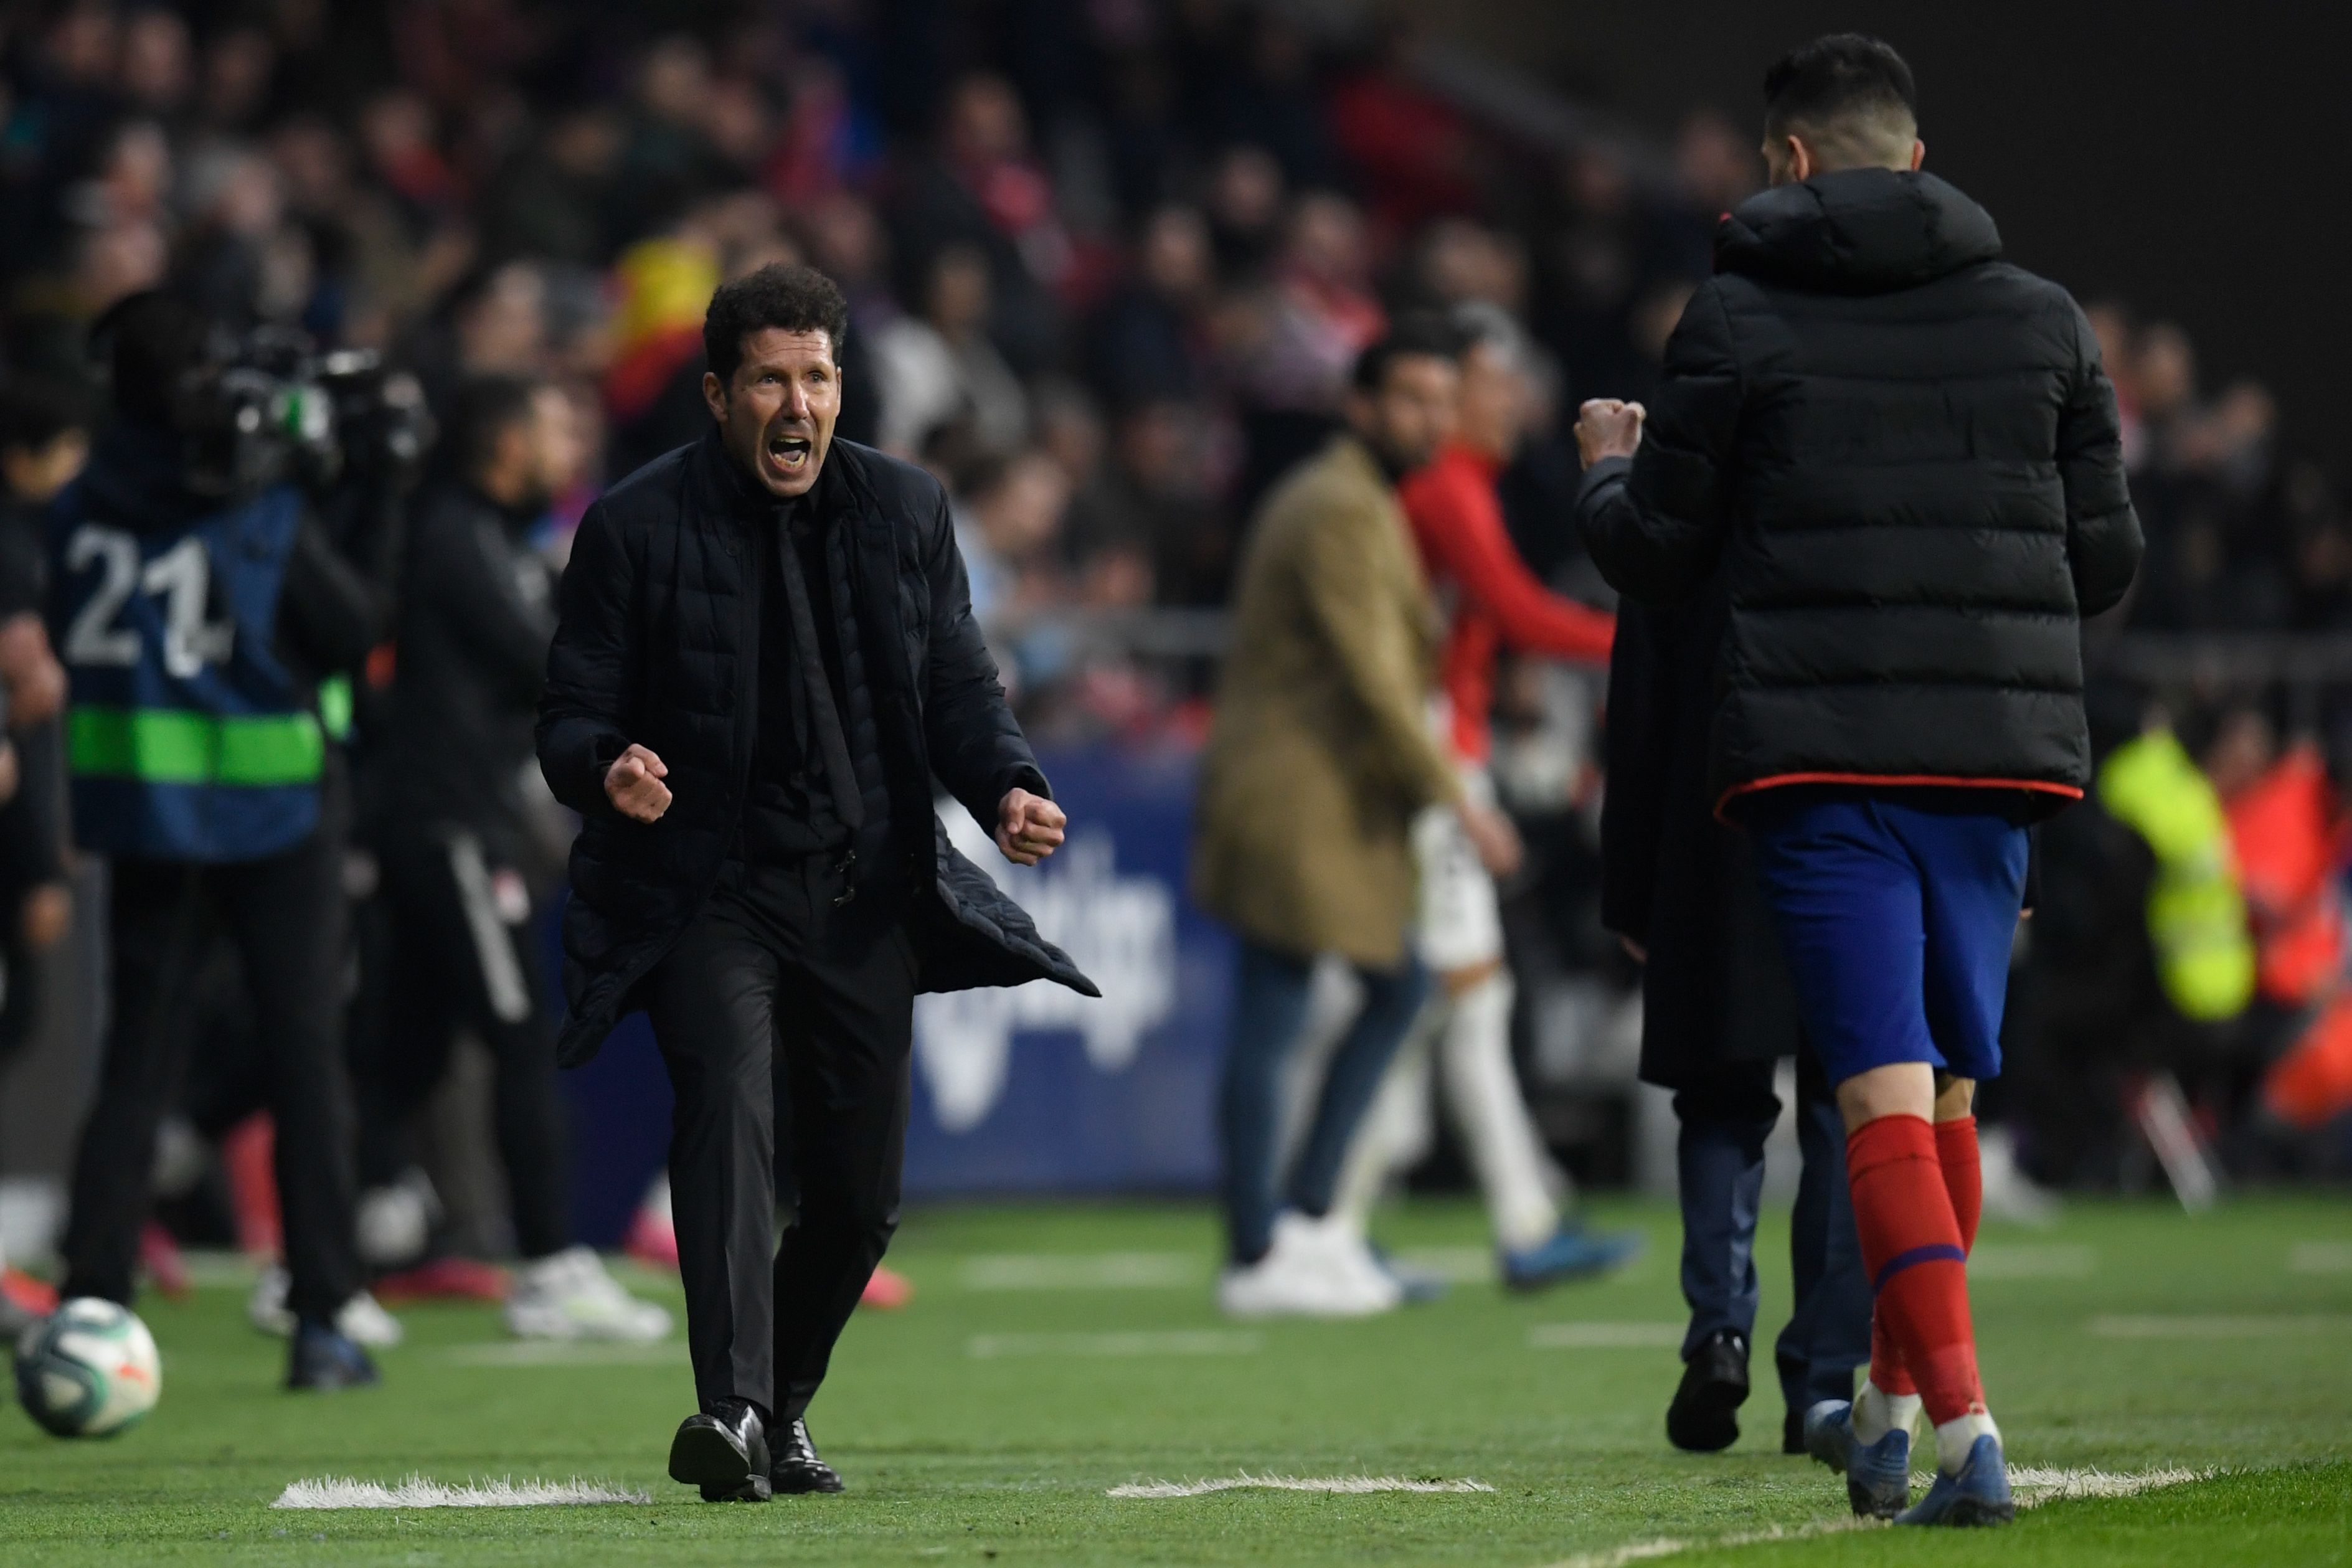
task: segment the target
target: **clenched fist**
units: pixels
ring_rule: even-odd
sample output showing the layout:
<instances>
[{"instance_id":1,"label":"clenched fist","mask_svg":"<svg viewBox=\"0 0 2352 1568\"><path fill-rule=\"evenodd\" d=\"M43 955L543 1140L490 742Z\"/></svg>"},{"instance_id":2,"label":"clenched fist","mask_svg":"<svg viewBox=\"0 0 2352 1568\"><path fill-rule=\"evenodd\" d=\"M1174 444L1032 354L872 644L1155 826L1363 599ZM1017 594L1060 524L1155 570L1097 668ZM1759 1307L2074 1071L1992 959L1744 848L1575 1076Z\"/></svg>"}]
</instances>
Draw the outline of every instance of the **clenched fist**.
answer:
<instances>
[{"instance_id":1,"label":"clenched fist","mask_svg":"<svg viewBox=\"0 0 2352 1568\"><path fill-rule=\"evenodd\" d=\"M1066 814L1052 801L1015 787L1002 799L994 839L1001 851L1014 864L1034 867L1064 841Z\"/></svg>"},{"instance_id":2,"label":"clenched fist","mask_svg":"<svg viewBox=\"0 0 2352 1568\"><path fill-rule=\"evenodd\" d=\"M656 754L643 745L632 744L609 767L603 782L606 795L620 814L640 823L651 824L663 816L672 801L671 792L663 782L668 770Z\"/></svg>"},{"instance_id":3,"label":"clenched fist","mask_svg":"<svg viewBox=\"0 0 2352 1568\"><path fill-rule=\"evenodd\" d=\"M1582 464L1587 468L1605 458L1632 458L1638 448L1646 411L1642 404L1613 399L1593 399L1582 403L1574 433Z\"/></svg>"}]
</instances>

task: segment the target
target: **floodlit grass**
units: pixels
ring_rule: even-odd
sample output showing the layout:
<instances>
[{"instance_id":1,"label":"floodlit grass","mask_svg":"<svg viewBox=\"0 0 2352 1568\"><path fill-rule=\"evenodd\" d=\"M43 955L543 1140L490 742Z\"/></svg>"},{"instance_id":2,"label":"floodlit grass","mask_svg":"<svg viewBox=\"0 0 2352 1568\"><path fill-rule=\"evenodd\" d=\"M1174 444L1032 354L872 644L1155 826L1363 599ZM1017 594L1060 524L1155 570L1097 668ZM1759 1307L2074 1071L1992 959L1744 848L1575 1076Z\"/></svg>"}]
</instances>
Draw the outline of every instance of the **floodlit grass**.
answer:
<instances>
[{"instance_id":1,"label":"floodlit grass","mask_svg":"<svg viewBox=\"0 0 2352 1568\"><path fill-rule=\"evenodd\" d=\"M1209 1307L1214 1226L1204 1210L1179 1206L941 1208L911 1215L892 1257L919 1287L911 1310L854 1322L812 1421L849 1495L708 1507L662 1474L669 1432L692 1405L683 1349L514 1352L486 1309L412 1309L409 1344L383 1355L383 1388L322 1398L279 1393L281 1347L246 1328L239 1290L210 1288L187 1305L142 1304L166 1357L163 1403L147 1426L114 1442L57 1443L12 1408L0 1412L0 1563L1595 1563L1629 1561L1617 1549L1675 1540L1689 1563L2352 1563L2352 1204L2299 1198L2249 1200L2196 1221L2161 1206L2079 1205L2048 1233L1986 1227L1975 1291L1985 1368L2015 1465L2132 1472L2177 1468L2227 1475L2124 1499L2050 1502L1998 1535L1841 1529L1815 1539L1710 1544L1843 1521L1843 1486L1821 1468L1778 1454L1780 1410L1764 1354L1742 1442L1726 1456L1684 1457L1664 1445L1662 1414L1676 1376L1674 1215L1663 1206L1603 1205L1600 1220L1645 1228L1650 1249L1625 1276L1529 1300L1465 1283L1442 1303L1364 1323L1229 1325ZM336 1477L392 1486L415 1474L436 1483L587 1481L653 1495L654 1505L298 1511L268 1507L292 1481ZM1481 1482L1493 1490L1328 1492L1232 1489L1191 1497L1111 1499L1109 1488L1243 1475ZM1383 1228L1391 1245L1464 1255L1483 1244L1475 1211L1450 1204L1396 1213ZM1785 1310L1784 1268L1767 1268L1766 1345ZM675 1283L633 1275L634 1286L676 1299Z\"/></svg>"}]
</instances>

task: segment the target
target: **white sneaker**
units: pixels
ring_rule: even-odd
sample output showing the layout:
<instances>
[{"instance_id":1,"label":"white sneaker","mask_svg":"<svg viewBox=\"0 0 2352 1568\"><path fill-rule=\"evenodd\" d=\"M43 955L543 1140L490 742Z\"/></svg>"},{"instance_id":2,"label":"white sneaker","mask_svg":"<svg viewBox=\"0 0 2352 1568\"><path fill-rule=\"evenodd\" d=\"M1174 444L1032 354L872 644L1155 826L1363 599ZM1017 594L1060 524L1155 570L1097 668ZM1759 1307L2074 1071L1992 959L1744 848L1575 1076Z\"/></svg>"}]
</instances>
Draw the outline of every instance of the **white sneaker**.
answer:
<instances>
[{"instance_id":1,"label":"white sneaker","mask_svg":"<svg viewBox=\"0 0 2352 1568\"><path fill-rule=\"evenodd\" d=\"M356 1242L362 1262L376 1269L392 1269L412 1262L423 1256L443 1210L435 1189L425 1173L412 1167L389 1185L367 1189L360 1194L355 1219Z\"/></svg>"},{"instance_id":2,"label":"white sneaker","mask_svg":"<svg viewBox=\"0 0 2352 1568\"><path fill-rule=\"evenodd\" d=\"M2057 1223L2063 1203L2057 1194L2035 1183L2017 1163L2014 1139L2006 1127L1998 1126L1982 1131L1979 1138L1982 1211L1998 1218L2037 1228L2046 1228Z\"/></svg>"},{"instance_id":3,"label":"white sneaker","mask_svg":"<svg viewBox=\"0 0 2352 1568\"><path fill-rule=\"evenodd\" d=\"M404 1337L404 1328L366 1290L353 1294L338 1311L335 1321L337 1331L358 1344L372 1348L397 1346ZM284 1266L273 1266L264 1269L247 1300L247 1316L257 1329L279 1338L291 1337L297 1319L288 1304L291 1280Z\"/></svg>"},{"instance_id":4,"label":"white sneaker","mask_svg":"<svg viewBox=\"0 0 2352 1568\"><path fill-rule=\"evenodd\" d=\"M583 1245L520 1266L504 1310L508 1327L519 1338L570 1341L596 1340L648 1342L664 1339L671 1329L671 1316L666 1309L631 1296L614 1280L596 1254Z\"/></svg>"},{"instance_id":5,"label":"white sneaker","mask_svg":"<svg viewBox=\"0 0 2352 1568\"><path fill-rule=\"evenodd\" d=\"M1364 1237L1334 1215L1317 1220L1295 1215L1296 1221L1318 1266L1326 1271L1347 1297L1372 1303L1370 1311L1387 1311L1402 1304L1402 1288L1393 1274L1381 1266Z\"/></svg>"},{"instance_id":6,"label":"white sneaker","mask_svg":"<svg viewBox=\"0 0 2352 1568\"><path fill-rule=\"evenodd\" d=\"M1241 1318L1295 1316L1334 1318L1374 1315L1398 1305L1394 1283L1384 1279L1378 1289L1344 1268L1316 1224L1297 1214L1286 1213L1276 1217L1271 1247L1255 1264L1226 1269L1218 1285L1218 1305L1227 1315Z\"/></svg>"}]
</instances>

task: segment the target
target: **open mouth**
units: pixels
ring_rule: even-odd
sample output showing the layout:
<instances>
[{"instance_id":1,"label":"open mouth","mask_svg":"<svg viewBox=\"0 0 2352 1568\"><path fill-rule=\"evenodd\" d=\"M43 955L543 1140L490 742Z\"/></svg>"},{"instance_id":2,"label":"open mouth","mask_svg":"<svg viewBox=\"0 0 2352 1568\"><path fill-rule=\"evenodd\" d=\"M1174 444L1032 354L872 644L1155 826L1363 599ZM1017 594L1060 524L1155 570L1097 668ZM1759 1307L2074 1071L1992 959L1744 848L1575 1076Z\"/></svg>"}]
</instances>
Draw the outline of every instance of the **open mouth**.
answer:
<instances>
[{"instance_id":1,"label":"open mouth","mask_svg":"<svg viewBox=\"0 0 2352 1568\"><path fill-rule=\"evenodd\" d=\"M767 455L772 464L785 474L796 474L805 470L813 456L813 441L807 437L790 434L780 434L771 437L767 445Z\"/></svg>"}]
</instances>

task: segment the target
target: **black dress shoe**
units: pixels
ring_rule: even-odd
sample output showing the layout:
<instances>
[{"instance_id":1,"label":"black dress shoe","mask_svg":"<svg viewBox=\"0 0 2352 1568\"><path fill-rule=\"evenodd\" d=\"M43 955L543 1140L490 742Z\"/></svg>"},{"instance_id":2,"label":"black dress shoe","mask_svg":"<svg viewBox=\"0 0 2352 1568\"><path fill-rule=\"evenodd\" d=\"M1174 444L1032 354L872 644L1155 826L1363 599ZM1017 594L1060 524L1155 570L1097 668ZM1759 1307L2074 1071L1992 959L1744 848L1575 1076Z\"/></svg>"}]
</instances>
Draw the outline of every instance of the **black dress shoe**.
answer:
<instances>
[{"instance_id":1,"label":"black dress shoe","mask_svg":"<svg viewBox=\"0 0 2352 1568\"><path fill-rule=\"evenodd\" d=\"M803 1419L795 1418L777 1436L770 1474L773 1491L778 1494L840 1493L845 1489L839 1475L816 1454Z\"/></svg>"},{"instance_id":2,"label":"black dress shoe","mask_svg":"<svg viewBox=\"0 0 2352 1568\"><path fill-rule=\"evenodd\" d=\"M286 1386L290 1390L330 1391L373 1385L379 1382L379 1371L362 1348L329 1324L318 1321L299 1322L290 1346Z\"/></svg>"},{"instance_id":3,"label":"black dress shoe","mask_svg":"<svg viewBox=\"0 0 2352 1568\"><path fill-rule=\"evenodd\" d=\"M1736 1331L1724 1330L1704 1341L1688 1358L1685 1372L1666 1416L1667 1436L1675 1447L1690 1451L1719 1451L1734 1444L1739 1433L1735 1413L1749 1395L1748 1344Z\"/></svg>"},{"instance_id":4,"label":"black dress shoe","mask_svg":"<svg viewBox=\"0 0 2352 1568\"><path fill-rule=\"evenodd\" d=\"M760 1412L744 1401L722 1401L714 1411L690 1416L676 1433L667 1468L673 1480L698 1486L704 1501L766 1501L771 1496L768 1446Z\"/></svg>"}]
</instances>

